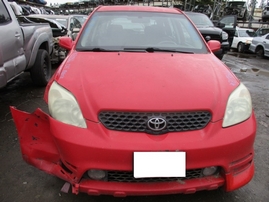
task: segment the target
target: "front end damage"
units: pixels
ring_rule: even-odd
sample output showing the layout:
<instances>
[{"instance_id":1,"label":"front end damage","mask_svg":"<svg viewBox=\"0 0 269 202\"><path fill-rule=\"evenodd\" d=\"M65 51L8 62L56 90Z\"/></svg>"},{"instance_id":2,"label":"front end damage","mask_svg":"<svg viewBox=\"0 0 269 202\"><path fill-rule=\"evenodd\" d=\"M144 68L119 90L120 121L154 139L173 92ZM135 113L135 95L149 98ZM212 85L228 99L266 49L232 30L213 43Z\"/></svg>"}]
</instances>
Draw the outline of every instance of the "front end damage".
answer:
<instances>
[{"instance_id":1,"label":"front end damage","mask_svg":"<svg viewBox=\"0 0 269 202\"><path fill-rule=\"evenodd\" d=\"M29 164L47 173L58 177L72 184L76 183L73 175L63 168L63 164L61 162L59 153L54 141L53 137L50 132L49 114L48 115L40 109L36 109L32 114L18 110L14 107L10 107L11 111L18 133L20 144L21 151L23 159ZM68 192L68 189L65 183L65 185L61 191ZM76 192L74 189L72 193Z\"/></svg>"},{"instance_id":2,"label":"front end damage","mask_svg":"<svg viewBox=\"0 0 269 202\"><path fill-rule=\"evenodd\" d=\"M208 149L200 149L200 139L196 145L195 140L198 138L194 130L189 137L193 137L192 144L185 147L182 144L182 150L188 154L187 159L187 171L193 173L196 169L201 170L206 167L214 165L218 165L218 173L208 176L195 175L192 179L187 176L185 180L149 182L142 182L129 176L129 172L133 171L133 151L163 151L165 147L173 151L178 147L173 147L173 142L179 142L180 137L176 136L174 141L173 135L162 137L145 135L140 137L127 135L118 135L118 132L112 133L107 137L100 133L102 125L91 122L87 122L88 126L92 131L82 129L59 122L51 117L40 109L38 109L32 113L24 112L10 106L11 111L18 133L22 155L24 160L29 164L47 173L60 178L66 182L60 191L68 193L71 184L72 188L72 193L77 194L83 192L92 195L99 195L106 194L122 197L130 195L153 195L183 193L195 193L196 191L217 189L223 187L225 191L232 191L239 188L249 182L254 174L253 150L252 145L255 137L252 133L245 137L232 135L234 134L241 134L242 128L246 131L255 131L256 127L254 115L247 121L233 128L219 130L221 123L211 123L209 124L218 139L209 143L205 140L204 144L208 144ZM116 179L95 180L86 175L88 170L97 169L106 171L107 177L111 174L116 175ZM231 142L229 134L237 139ZM224 135L229 136L225 140L221 139ZM161 138L160 144L155 142ZM73 135L79 133L79 138ZM122 178L117 176L124 176L123 181ZM141 142L148 142L142 145ZM220 154L224 158L219 158ZM132 178L132 183L128 180Z\"/></svg>"}]
</instances>

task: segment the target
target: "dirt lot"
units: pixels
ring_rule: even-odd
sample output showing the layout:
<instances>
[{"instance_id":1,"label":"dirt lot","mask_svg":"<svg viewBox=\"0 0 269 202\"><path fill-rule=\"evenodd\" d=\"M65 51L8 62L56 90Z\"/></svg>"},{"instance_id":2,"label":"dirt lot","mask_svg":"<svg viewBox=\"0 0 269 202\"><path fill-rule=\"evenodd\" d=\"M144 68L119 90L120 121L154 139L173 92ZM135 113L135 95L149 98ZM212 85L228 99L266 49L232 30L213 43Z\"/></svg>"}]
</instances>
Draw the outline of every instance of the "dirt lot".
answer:
<instances>
[{"instance_id":1,"label":"dirt lot","mask_svg":"<svg viewBox=\"0 0 269 202\"><path fill-rule=\"evenodd\" d=\"M231 202L236 201L252 202L254 201L267 202L269 198L269 177L268 173L269 167L269 143L269 72L269 59L257 59L252 55L239 55L231 53L225 56L223 60L237 76L249 89L253 99L253 106L256 114L258 127L255 145L255 176L249 184L240 189L230 193L224 193L221 189L213 191L203 191L188 195L147 196L143 197L137 197L115 198L111 196L89 196L85 194L74 195L70 193L66 194L59 192L64 183L64 181L40 171L33 167L28 165L22 160L16 130L8 106L13 105L20 109L30 112L34 111L38 107L47 110L43 98L44 88L37 88L33 86L28 74L23 75L11 83L5 88L0 90L0 161L1 165L0 170L0 202L12 202L53 201L77 201L81 202L86 201L90 202L117 201L137 201L141 202L162 201L213 201L227 201Z\"/></svg>"}]
</instances>

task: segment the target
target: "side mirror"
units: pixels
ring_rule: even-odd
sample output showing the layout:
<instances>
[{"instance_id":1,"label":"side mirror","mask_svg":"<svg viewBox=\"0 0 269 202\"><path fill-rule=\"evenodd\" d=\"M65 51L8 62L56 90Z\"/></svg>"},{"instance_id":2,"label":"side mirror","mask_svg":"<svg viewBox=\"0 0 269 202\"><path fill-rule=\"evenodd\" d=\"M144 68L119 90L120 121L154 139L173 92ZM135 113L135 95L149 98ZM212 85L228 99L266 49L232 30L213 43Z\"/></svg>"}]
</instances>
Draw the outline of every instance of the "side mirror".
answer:
<instances>
[{"instance_id":1,"label":"side mirror","mask_svg":"<svg viewBox=\"0 0 269 202\"><path fill-rule=\"evenodd\" d=\"M216 40L211 40L207 42L207 43L209 47L212 52L216 52L216 51L220 50L221 46L220 42Z\"/></svg>"},{"instance_id":2,"label":"side mirror","mask_svg":"<svg viewBox=\"0 0 269 202\"><path fill-rule=\"evenodd\" d=\"M217 27L221 28L221 29L225 27L225 23L218 22L220 23L216 24L219 25Z\"/></svg>"},{"instance_id":3,"label":"side mirror","mask_svg":"<svg viewBox=\"0 0 269 202\"><path fill-rule=\"evenodd\" d=\"M74 44L73 43L72 39L69 37L60 37L59 40L59 46L65 49L70 50L71 50Z\"/></svg>"}]
</instances>

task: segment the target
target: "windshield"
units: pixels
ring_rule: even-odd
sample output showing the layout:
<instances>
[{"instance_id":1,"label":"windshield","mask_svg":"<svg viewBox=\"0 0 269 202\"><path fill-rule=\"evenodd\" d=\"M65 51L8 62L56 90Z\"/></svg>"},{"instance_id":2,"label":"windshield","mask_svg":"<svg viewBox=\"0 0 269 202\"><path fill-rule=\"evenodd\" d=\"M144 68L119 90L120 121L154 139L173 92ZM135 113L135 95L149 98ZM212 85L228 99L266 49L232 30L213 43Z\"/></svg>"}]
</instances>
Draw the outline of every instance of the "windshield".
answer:
<instances>
[{"instance_id":1,"label":"windshield","mask_svg":"<svg viewBox=\"0 0 269 202\"><path fill-rule=\"evenodd\" d=\"M254 31L250 30L239 30L238 32L240 37L253 37L255 33Z\"/></svg>"},{"instance_id":2,"label":"windshield","mask_svg":"<svg viewBox=\"0 0 269 202\"><path fill-rule=\"evenodd\" d=\"M245 2L229 2L228 5L228 7L239 8L241 8L245 6Z\"/></svg>"},{"instance_id":3,"label":"windshield","mask_svg":"<svg viewBox=\"0 0 269 202\"><path fill-rule=\"evenodd\" d=\"M58 17L54 18L54 20L63 25L66 27L67 27L67 23L68 25L67 20L68 19L56 18Z\"/></svg>"},{"instance_id":4,"label":"windshield","mask_svg":"<svg viewBox=\"0 0 269 202\"><path fill-rule=\"evenodd\" d=\"M214 26L212 22L207 16L202 14L198 14L186 13L187 15L193 22L197 27L212 27Z\"/></svg>"},{"instance_id":5,"label":"windshield","mask_svg":"<svg viewBox=\"0 0 269 202\"><path fill-rule=\"evenodd\" d=\"M165 50L178 51L196 53L207 53L208 51L204 43L194 27L184 15L180 14L173 14L153 12L118 12L96 12L87 23L78 41L76 48L78 50L88 51L92 50L99 51L109 50L142 51L144 50L149 51L154 51L158 49Z\"/></svg>"}]
</instances>

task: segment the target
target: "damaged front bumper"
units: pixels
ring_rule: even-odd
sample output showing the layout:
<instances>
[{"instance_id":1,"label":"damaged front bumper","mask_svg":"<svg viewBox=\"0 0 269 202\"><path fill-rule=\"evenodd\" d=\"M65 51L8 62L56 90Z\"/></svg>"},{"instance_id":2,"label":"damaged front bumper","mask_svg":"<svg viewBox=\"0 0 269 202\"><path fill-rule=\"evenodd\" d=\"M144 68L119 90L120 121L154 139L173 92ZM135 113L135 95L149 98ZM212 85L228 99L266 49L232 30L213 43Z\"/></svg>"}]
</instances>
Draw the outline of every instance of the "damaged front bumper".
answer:
<instances>
[{"instance_id":1,"label":"damaged front bumper","mask_svg":"<svg viewBox=\"0 0 269 202\"><path fill-rule=\"evenodd\" d=\"M189 144L181 145L182 151L186 151L187 157L186 168L191 169L202 168L214 165L219 166L220 170L217 174L206 177L190 179L182 181L158 182L151 183L135 182L136 183L93 180L86 176L88 169L100 169L108 171L133 171L133 157L132 155L134 151L160 151L167 147L171 151L177 151L179 146L173 143L172 135L152 136L143 135L139 136L115 132L111 133L103 130L103 126L99 123L87 122L88 127L90 130L67 125L54 119L39 109L31 114L16 109L11 107L12 115L18 132L22 156L25 161L41 170L58 177L69 183L63 187L62 191L67 192L69 188L68 184L72 185L72 193L84 192L93 195L108 194L116 196L139 195L151 195L185 193L193 193L200 190L212 190L223 186L226 191L232 191L242 186L250 181L254 174L253 151L253 145L256 127L254 114L243 126L235 127L234 133L243 133L242 130L248 131L249 135L238 137L232 141L228 136L234 136L231 131L219 131L221 123L211 127L212 133L220 133L215 137L226 135L227 139L224 141L215 140L210 141L206 138L201 147L201 140L197 141L197 133L191 132L192 139L187 140L193 143ZM175 141L180 142L179 137Z\"/></svg>"},{"instance_id":2,"label":"damaged front bumper","mask_svg":"<svg viewBox=\"0 0 269 202\"><path fill-rule=\"evenodd\" d=\"M66 173L66 171L62 167L59 153L55 144L53 138L50 134L49 116L39 109L36 110L33 114L29 114L18 110L11 106L12 115L18 132L22 156L25 161L30 164L47 173L58 177L64 180L71 181L73 177Z\"/></svg>"}]
</instances>

